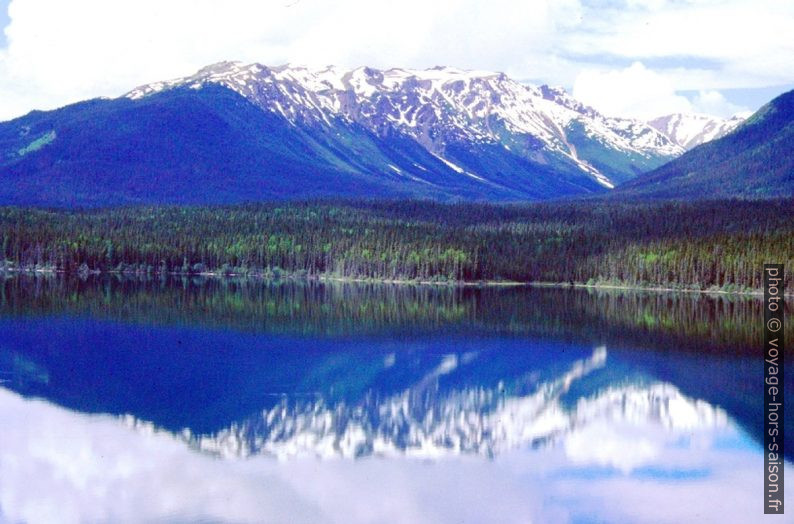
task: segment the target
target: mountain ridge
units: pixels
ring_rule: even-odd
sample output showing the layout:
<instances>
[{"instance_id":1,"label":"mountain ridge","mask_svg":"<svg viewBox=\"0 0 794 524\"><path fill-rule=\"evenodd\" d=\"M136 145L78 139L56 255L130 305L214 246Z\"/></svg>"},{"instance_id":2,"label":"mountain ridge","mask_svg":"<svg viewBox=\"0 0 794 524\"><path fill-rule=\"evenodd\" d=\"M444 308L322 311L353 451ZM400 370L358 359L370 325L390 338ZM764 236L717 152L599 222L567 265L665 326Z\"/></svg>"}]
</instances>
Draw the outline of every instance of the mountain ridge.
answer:
<instances>
[{"instance_id":1,"label":"mountain ridge","mask_svg":"<svg viewBox=\"0 0 794 524\"><path fill-rule=\"evenodd\" d=\"M53 111L35 112L0 125L0 203L65 207L138 204L232 203L258 200L327 197L428 198L437 200L528 201L601 194L680 155L685 149L647 123L632 119L608 117L572 97L561 87L525 85L499 73L438 66L427 70L358 68L350 70L220 62L205 67L190 76L138 86L119 98L89 100Z\"/></svg>"},{"instance_id":2,"label":"mountain ridge","mask_svg":"<svg viewBox=\"0 0 794 524\"><path fill-rule=\"evenodd\" d=\"M723 137L738 127L749 115L736 114L729 118L723 118L697 113L675 113L651 119L648 123L686 151L702 144Z\"/></svg>"},{"instance_id":3,"label":"mountain ridge","mask_svg":"<svg viewBox=\"0 0 794 524\"><path fill-rule=\"evenodd\" d=\"M777 97L765 105L732 131L721 138L698 146L676 159L619 187L613 195L653 198L718 198L722 197L767 198L791 196L794 192L794 89Z\"/></svg>"},{"instance_id":4,"label":"mountain ridge","mask_svg":"<svg viewBox=\"0 0 794 524\"><path fill-rule=\"evenodd\" d=\"M381 70L364 66L347 71L333 66L318 68L286 65L274 67L236 62L222 62L201 68L195 75L139 86L124 95L135 100L179 85L198 89L209 82L223 85L243 95L264 110L279 113L290 122L328 123L335 117L358 123L377 135L391 131L406 134L436 155L443 156L447 145L460 141L500 144L511 150L527 149L520 139L528 136L540 141L544 148L539 154L544 163L552 160L544 157L545 152L557 153L563 162L572 164L606 187L614 186L614 182L585 158L581 158L567 140L566 129L572 122L580 122L609 148L634 156L640 172L655 159L669 159L684 151L647 124L638 120L607 117L578 101L559 88L527 85L510 79L504 73L466 70L441 66L423 70L396 68ZM622 171L611 175L632 175L636 173Z\"/></svg>"}]
</instances>

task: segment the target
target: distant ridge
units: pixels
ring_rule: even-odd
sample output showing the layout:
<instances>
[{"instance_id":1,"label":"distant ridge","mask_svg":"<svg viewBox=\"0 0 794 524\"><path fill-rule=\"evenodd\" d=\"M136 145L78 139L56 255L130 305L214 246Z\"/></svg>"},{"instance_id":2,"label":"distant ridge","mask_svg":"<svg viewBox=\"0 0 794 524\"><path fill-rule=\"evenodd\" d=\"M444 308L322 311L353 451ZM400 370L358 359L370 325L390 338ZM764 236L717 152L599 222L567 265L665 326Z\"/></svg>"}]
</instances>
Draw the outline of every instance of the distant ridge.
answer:
<instances>
[{"instance_id":1,"label":"distant ridge","mask_svg":"<svg viewBox=\"0 0 794 524\"><path fill-rule=\"evenodd\" d=\"M687 114L677 113L660 117L649 121L650 125L659 131L685 150L689 150L699 145L722 137L734 129L744 121L747 116L737 115L727 119L701 114Z\"/></svg>"},{"instance_id":2,"label":"distant ridge","mask_svg":"<svg viewBox=\"0 0 794 524\"><path fill-rule=\"evenodd\" d=\"M760 198L794 196L794 91L789 91L772 100L726 136L697 147L665 165L620 186L613 196L633 196L657 198L687 198L696 199L726 197Z\"/></svg>"}]
</instances>

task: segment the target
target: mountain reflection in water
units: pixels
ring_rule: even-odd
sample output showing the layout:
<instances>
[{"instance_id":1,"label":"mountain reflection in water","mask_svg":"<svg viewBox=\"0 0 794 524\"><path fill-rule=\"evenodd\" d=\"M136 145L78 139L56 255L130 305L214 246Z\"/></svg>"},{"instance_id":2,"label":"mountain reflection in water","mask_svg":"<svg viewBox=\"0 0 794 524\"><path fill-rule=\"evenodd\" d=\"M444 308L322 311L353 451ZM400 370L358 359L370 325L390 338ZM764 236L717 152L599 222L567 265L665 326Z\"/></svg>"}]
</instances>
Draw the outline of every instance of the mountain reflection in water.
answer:
<instances>
[{"instance_id":1,"label":"mountain reflection in water","mask_svg":"<svg viewBox=\"0 0 794 524\"><path fill-rule=\"evenodd\" d=\"M299 522L452 522L470 519L480 522L682 522L709 497L727 500L714 515L721 522L748 522L756 515L762 458L757 425L762 399L758 393L758 299L623 292L608 294L556 289L462 289L406 286L180 280L167 282L108 279L12 278L0 283L0 413L8 422L0 440L0 521L209 520ZM26 490L26 477L39 479L37 490ZM786 443L790 460L792 430L789 422ZM221 500L236 500L235 510Z\"/></svg>"},{"instance_id":2,"label":"mountain reflection in water","mask_svg":"<svg viewBox=\"0 0 794 524\"><path fill-rule=\"evenodd\" d=\"M725 412L706 403L685 397L673 385L660 383L641 385L610 386L591 397L577 399L571 408L564 406L561 400L575 381L585 379L589 373L606 365L607 351L601 346L588 359L575 362L567 372L555 380L535 385L533 394L513 396L505 392L503 382L496 388L470 388L458 391L440 392L435 383L436 377L455 371L458 359L453 355L447 356L436 369L427 374L414 386L397 395L383 398L368 395L358 404L331 404L324 400L283 399L275 406L212 435L191 435L188 430L179 434L194 448L228 457L264 454L283 458L304 456L357 458L368 455L406 455L429 458L466 453L489 456L525 446L540 447L579 433L593 424L656 425L660 432L685 432L727 425ZM125 416L125 422L133 427L150 427L148 423ZM476 358L466 364L477 366Z\"/></svg>"}]
</instances>

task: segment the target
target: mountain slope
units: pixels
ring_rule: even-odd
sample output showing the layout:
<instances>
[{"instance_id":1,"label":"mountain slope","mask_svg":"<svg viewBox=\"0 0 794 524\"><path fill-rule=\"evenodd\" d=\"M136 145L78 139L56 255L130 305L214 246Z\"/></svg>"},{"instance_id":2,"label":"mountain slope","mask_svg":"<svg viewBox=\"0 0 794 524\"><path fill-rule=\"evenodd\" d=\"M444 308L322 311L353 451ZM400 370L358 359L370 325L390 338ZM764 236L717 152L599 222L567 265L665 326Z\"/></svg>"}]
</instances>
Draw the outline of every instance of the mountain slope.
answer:
<instances>
[{"instance_id":1,"label":"mountain slope","mask_svg":"<svg viewBox=\"0 0 794 524\"><path fill-rule=\"evenodd\" d=\"M205 68L189 77L139 87L126 95L134 100L177 86L188 86L197 89L208 84L220 84L238 92L263 109L280 115L297 125L330 125L334 118L357 123L379 136L390 133L408 136L437 156L445 156L447 147L453 144L477 145L484 144L496 145L530 160L560 168L572 168L585 173L609 187L613 176L618 183L682 153L682 149L644 122L606 117L575 100L560 88L527 86L510 79L505 74L440 67L423 70L391 69L382 71L366 67L345 71L330 67L318 70L287 66L270 68L259 64L244 65L236 62L222 62ZM591 156L578 154L576 141L569 140L567 131L578 126L587 140L599 144L601 157L630 157L629 165L599 171L590 164Z\"/></svg>"},{"instance_id":2,"label":"mountain slope","mask_svg":"<svg viewBox=\"0 0 794 524\"><path fill-rule=\"evenodd\" d=\"M790 196L794 193L794 91L789 91L768 103L732 132L721 138L697 147L665 165L621 186L614 195L629 195L658 198L694 198L737 197L756 198Z\"/></svg>"},{"instance_id":3,"label":"mountain slope","mask_svg":"<svg viewBox=\"0 0 794 524\"><path fill-rule=\"evenodd\" d=\"M742 116L737 115L727 119L701 114L685 114L677 113L657 118L647 122L654 128L663 134L676 144L687 150L707 142L723 137L737 127L746 119Z\"/></svg>"},{"instance_id":4,"label":"mountain slope","mask_svg":"<svg viewBox=\"0 0 794 524\"><path fill-rule=\"evenodd\" d=\"M94 100L47 113L34 113L0 127L0 147L7 163L0 172L0 202L27 205L86 206L143 203L227 203L262 199L334 196L366 196L488 199L502 200L524 196L538 198L546 194L572 194L598 190L598 183L581 177L581 185L569 183L544 166L532 166L518 158L504 158L505 170L533 172L539 180L517 180L508 188L484 183L460 174L412 142L396 137L382 141L358 126L338 126L333 136L296 128L277 115L262 111L237 94L220 86L208 86L201 90L175 89L141 100ZM432 181L411 177L409 170L419 171L414 162L432 171Z\"/></svg>"},{"instance_id":5,"label":"mountain slope","mask_svg":"<svg viewBox=\"0 0 794 524\"><path fill-rule=\"evenodd\" d=\"M0 127L0 148L17 153L3 169L0 199L5 202L40 205L95 205L143 202L238 202L242 197L287 196L298 192L302 184L310 183L317 192L334 188L342 174L301 154L311 147L306 139L286 130L283 123L256 108L234 93L222 88L213 88L197 93L173 91L140 103L124 100L108 101L96 100L46 113L36 113ZM351 187L365 191L378 186L351 176ZM45 140L50 141L31 151L35 146L20 147L20 143L38 144ZM260 184L263 174L269 174L267 187Z\"/></svg>"},{"instance_id":6,"label":"mountain slope","mask_svg":"<svg viewBox=\"0 0 794 524\"><path fill-rule=\"evenodd\" d=\"M89 206L134 203L215 203L326 196L411 197L504 201L531 200L600 193L680 154L682 149L645 123L633 120L608 118L574 100L561 89L521 85L502 74L436 68L424 71L357 69L352 71L318 70L286 66L278 68L226 62L207 67L190 77L142 86L117 99L88 101L49 112L36 112L0 125L0 203L66 206Z\"/></svg>"}]
</instances>

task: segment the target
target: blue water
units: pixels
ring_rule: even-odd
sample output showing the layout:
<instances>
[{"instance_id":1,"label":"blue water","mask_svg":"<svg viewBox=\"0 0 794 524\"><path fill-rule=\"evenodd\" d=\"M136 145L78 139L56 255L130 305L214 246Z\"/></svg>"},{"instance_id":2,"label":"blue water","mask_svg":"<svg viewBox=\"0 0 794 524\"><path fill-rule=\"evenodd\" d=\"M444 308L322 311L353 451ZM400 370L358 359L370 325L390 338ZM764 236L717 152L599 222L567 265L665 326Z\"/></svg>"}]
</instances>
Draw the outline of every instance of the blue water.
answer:
<instances>
[{"instance_id":1,"label":"blue water","mask_svg":"<svg viewBox=\"0 0 794 524\"><path fill-rule=\"evenodd\" d=\"M444 291L255 284L88 282L12 282L0 290L0 414L5 422L0 443L0 522L200 521L227 522L681 522L760 522L763 459L758 423L761 408L760 353L752 347L758 304L702 298L660 298L655 295L583 295L568 290ZM665 319L688 318L702 309L713 326L703 331L701 323L678 327ZM787 374L788 399L794 388Z\"/></svg>"}]
</instances>

